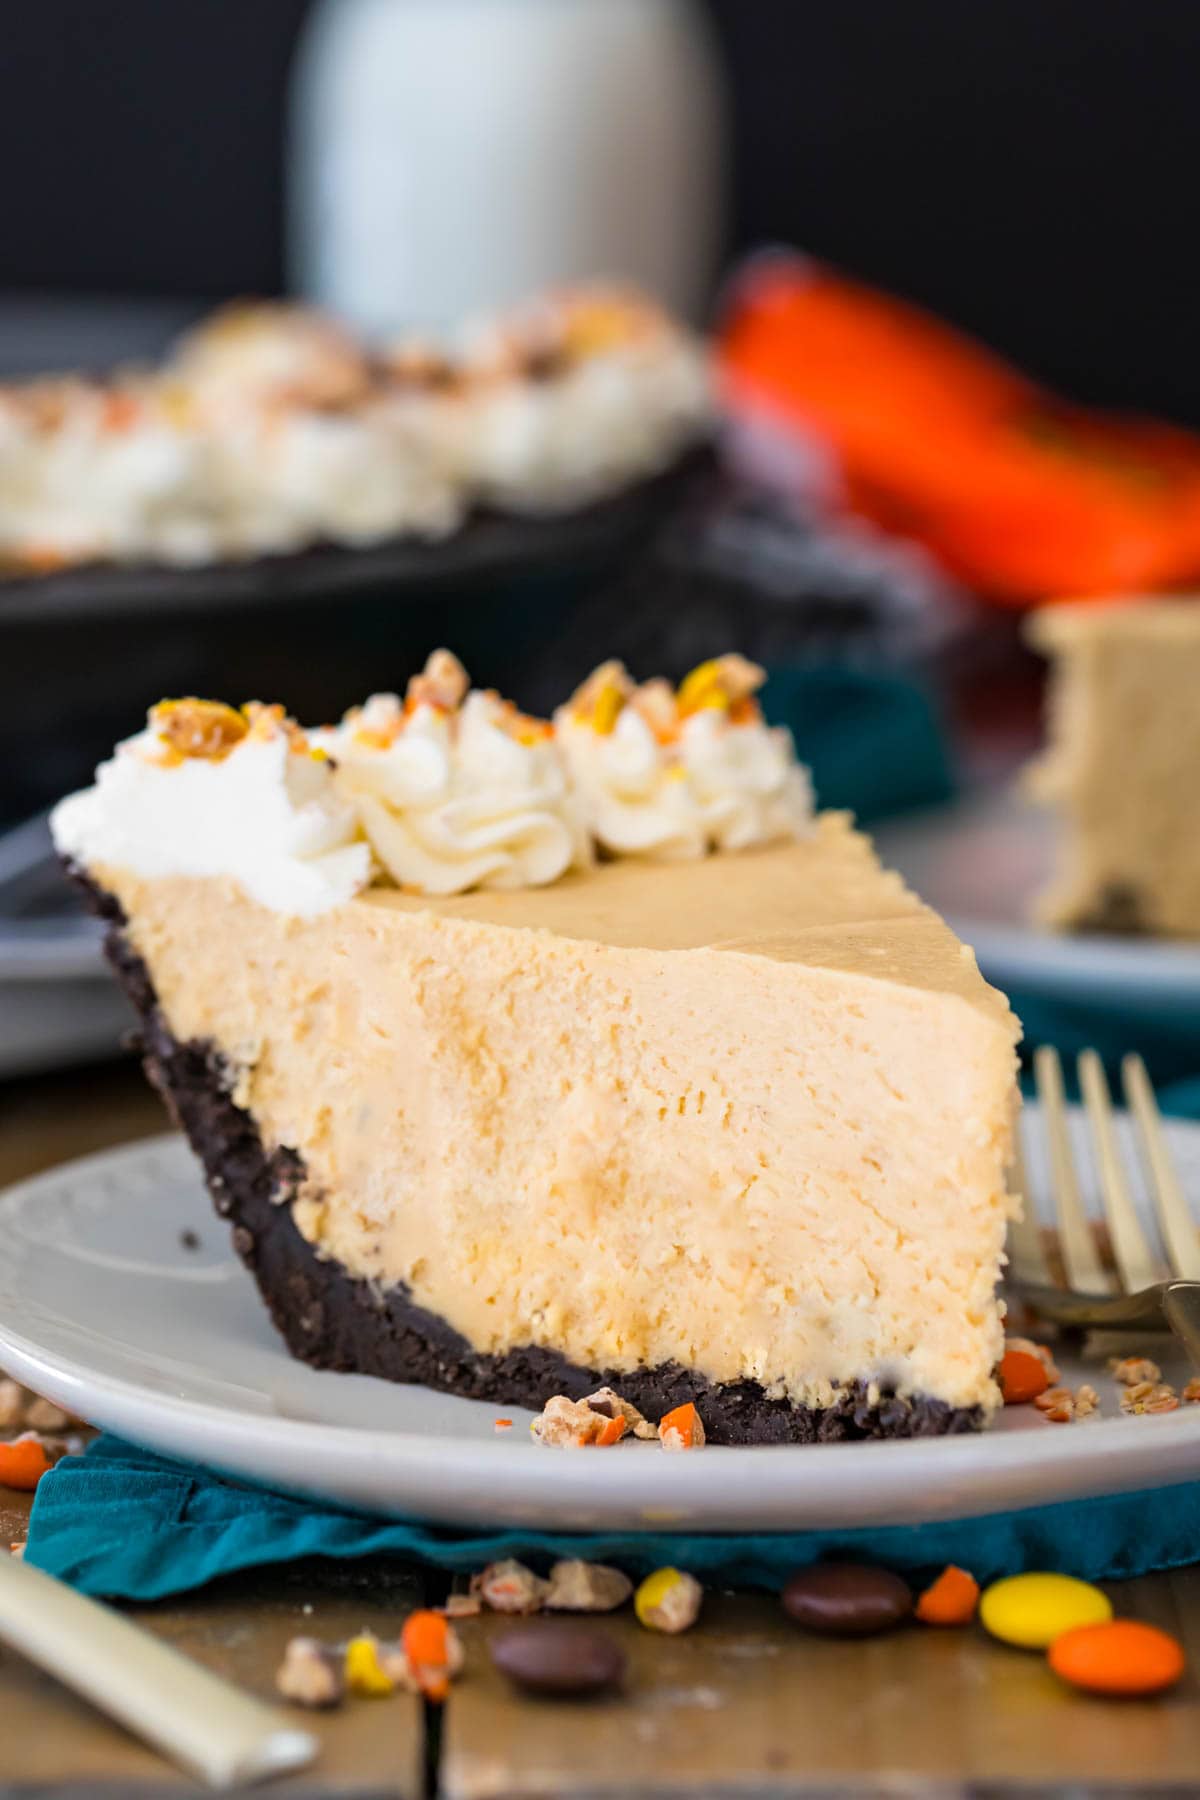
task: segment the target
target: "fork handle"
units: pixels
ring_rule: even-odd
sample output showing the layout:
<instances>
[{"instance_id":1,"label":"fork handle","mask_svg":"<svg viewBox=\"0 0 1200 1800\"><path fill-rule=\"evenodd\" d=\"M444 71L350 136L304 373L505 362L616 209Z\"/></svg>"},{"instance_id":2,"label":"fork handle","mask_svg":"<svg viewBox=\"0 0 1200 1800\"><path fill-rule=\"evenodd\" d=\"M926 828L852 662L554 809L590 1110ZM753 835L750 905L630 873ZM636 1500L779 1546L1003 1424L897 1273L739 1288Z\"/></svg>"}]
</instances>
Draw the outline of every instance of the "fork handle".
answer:
<instances>
[{"instance_id":1,"label":"fork handle","mask_svg":"<svg viewBox=\"0 0 1200 1800\"><path fill-rule=\"evenodd\" d=\"M1165 1284L1162 1297L1163 1311L1169 1327L1182 1344L1194 1368L1200 1370L1200 1281L1178 1280Z\"/></svg>"}]
</instances>

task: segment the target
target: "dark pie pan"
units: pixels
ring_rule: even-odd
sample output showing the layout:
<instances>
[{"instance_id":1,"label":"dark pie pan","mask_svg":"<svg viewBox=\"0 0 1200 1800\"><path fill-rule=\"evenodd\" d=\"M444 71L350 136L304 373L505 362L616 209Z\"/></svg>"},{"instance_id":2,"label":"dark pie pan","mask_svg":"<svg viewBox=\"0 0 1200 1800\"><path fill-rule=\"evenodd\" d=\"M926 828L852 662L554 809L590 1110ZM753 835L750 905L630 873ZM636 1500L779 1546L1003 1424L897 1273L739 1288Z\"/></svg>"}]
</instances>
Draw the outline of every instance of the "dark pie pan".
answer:
<instances>
[{"instance_id":1,"label":"dark pie pan","mask_svg":"<svg viewBox=\"0 0 1200 1800\"><path fill-rule=\"evenodd\" d=\"M0 574L0 627L166 613L211 614L215 613L385 595L400 603L493 579L497 582L607 560L625 545L637 542L711 462L711 452L697 449L659 475L588 506L560 515L521 516L480 509L449 537L431 542L406 536L361 549L322 544L297 552L183 568L158 564L90 564L43 574Z\"/></svg>"}]
</instances>

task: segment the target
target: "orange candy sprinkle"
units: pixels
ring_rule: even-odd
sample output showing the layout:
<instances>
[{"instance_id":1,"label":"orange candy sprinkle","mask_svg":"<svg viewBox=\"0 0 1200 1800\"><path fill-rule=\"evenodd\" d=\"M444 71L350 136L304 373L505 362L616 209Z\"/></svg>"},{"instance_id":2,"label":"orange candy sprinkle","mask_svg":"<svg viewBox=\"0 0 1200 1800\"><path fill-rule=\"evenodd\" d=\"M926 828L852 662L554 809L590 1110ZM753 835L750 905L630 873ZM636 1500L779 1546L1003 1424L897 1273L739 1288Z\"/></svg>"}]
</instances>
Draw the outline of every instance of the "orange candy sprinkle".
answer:
<instances>
[{"instance_id":1,"label":"orange candy sprinkle","mask_svg":"<svg viewBox=\"0 0 1200 1800\"><path fill-rule=\"evenodd\" d=\"M623 1416L619 1415L606 1421L599 1433L592 1441L597 1447L606 1447L616 1444L626 1434L627 1424Z\"/></svg>"},{"instance_id":2,"label":"orange candy sprinkle","mask_svg":"<svg viewBox=\"0 0 1200 1800\"><path fill-rule=\"evenodd\" d=\"M981 1589L970 1573L954 1565L948 1565L929 1588L920 1595L915 1610L917 1618L927 1624L937 1626L954 1626L968 1624L975 1616Z\"/></svg>"},{"instance_id":3,"label":"orange candy sprinkle","mask_svg":"<svg viewBox=\"0 0 1200 1800\"><path fill-rule=\"evenodd\" d=\"M1037 1356L1021 1350L1008 1349L999 1363L998 1378L1005 1406L1032 1402L1050 1386L1048 1373L1042 1360Z\"/></svg>"},{"instance_id":4,"label":"orange candy sprinkle","mask_svg":"<svg viewBox=\"0 0 1200 1800\"><path fill-rule=\"evenodd\" d=\"M691 1449L703 1446L705 1442L705 1435L698 1411L693 1403L688 1402L673 1409L662 1418L659 1424L659 1437L665 1448L673 1449Z\"/></svg>"},{"instance_id":5,"label":"orange candy sprinkle","mask_svg":"<svg viewBox=\"0 0 1200 1800\"><path fill-rule=\"evenodd\" d=\"M1176 1684L1186 1667L1183 1649L1176 1639L1158 1628L1132 1620L1115 1620L1074 1628L1057 1637L1048 1649L1048 1660L1056 1675L1074 1686L1096 1694L1133 1697L1159 1693Z\"/></svg>"},{"instance_id":6,"label":"orange candy sprinkle","mask_svg":"<svg viewBox=\"0 0 1200 1800\"><path fill-rule=\"evenodd\" d=\"M448 1627L444 1615L430 1610L419 1610L408 1616L401 1634L401 1642L412 1678L423 1695L430 1700L444 1701L448 1692L450 1651Z\"/></svg>"},{"instance_id":7,"label":"orange candy sprinkle","mask_svg":"<svg viewBox=\"0 0 1200 1800\"><path fill-rule=\"evenodd\" d=\"M35 1436L26 1436L9 1443L0 1444L0 1486L22 1491L33 1491L52 1465L41 1442Z\"/></svg>"}]
</instances>

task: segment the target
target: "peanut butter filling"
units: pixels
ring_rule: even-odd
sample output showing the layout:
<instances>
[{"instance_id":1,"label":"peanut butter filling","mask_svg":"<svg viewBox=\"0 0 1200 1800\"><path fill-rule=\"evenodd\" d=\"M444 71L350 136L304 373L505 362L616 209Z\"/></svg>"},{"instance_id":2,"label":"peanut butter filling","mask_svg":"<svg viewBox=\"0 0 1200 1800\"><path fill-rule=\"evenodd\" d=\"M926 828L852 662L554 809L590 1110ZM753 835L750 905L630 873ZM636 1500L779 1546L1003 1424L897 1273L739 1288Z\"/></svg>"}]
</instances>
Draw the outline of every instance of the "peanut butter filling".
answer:
<instances>
[{"instance_id":1,"label":"peanut butter filling","mask_svg":"<svg viewBox=\"0 0 1200 1800\"><path fill-rule=\"evenodd\" d=\"M1016 1023L949 930L879 866L844 818L827 815L810 841L680 866L610 865L539 891L474 893L436 902L375 889L315 918L288 918L254 903L232 881L91 870L123 905L175 1036L215 1043L268 1144L298 1150L310 1178L293 1211L318 1253L385 1287L399 1282L482 1352L542 1344L585 1366L619 1370L676 1361L718 1383L754 1378L772 1394L822 1406L856 1378L962 1405L992 1405L1001 1331L994 1290L1004 1239Z\"/></svg>"}]
</instances>

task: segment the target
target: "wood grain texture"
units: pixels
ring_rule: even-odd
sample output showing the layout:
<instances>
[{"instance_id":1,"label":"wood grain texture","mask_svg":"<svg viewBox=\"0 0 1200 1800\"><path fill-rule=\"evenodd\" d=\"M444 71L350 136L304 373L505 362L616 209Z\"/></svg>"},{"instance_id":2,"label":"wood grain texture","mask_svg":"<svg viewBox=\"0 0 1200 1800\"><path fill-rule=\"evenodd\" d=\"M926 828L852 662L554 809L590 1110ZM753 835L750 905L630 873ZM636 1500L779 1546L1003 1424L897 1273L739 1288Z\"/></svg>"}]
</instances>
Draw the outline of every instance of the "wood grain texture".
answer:
<instances>
[{"instance_id":1,"label":"wood grain texture","mask_svg":"<svg viewBox=\"0 0 1200 1800\"><path fill-rule=\"evenodd\" d=\"M139 1064L132 1060L87 1069L0 1083L0 1187L4 1187L66 1161L171 1128L160 1098L147 1086Z\"/></svg>"},{"instance_id":2,"label":"wood grain texture","mask_svg":"<svg viewBox=\"0 0 1200 1800\"><path fill-rule=\"evenodd\" d=\"M840 1642L803 1635L788 1623L773 1600L760 1596L712 1595L694 1632L675 1640L648 1634L626 1613L601 1622L627 1650L631 1675L623 1698L585 1703L521 1701L491 1666L486 1644L507 1622L490 1617L463 1623L470 1670L454 1694L443 1741L442 1784L447 1800L497 1800L530 1795L812 1794L829 1790L956 1793L984 1788L1123 1785L1134 1791L1195 1781L1200 1753L1200 1700L1194 1671L1200 1655L1200 1572L1114 1586L1117 1609L1191 1635L1192 1673L1174 1694L1155 1701L1116 1703L1075 1695L1056 1681L1042 1656L1006 1649L977 1629L939 1631L915 1626L868 1642Z\"/></svg>"},{"instance_id":3,"label":"wood grain texture","mask_svg":"<svg viewBox=\"0 0 1200 1800\"><path fill-rule=\"evenodd\" d=\"M316 1565L230 1578L193 1597L130 1610L132 1617L188 1655L263 1699L274 1700L273 1678L288 1637L304 1633L339 1642L364 1629L393 1638L420 1597L415 1576L375 1564L334 1570ZM62 1798L74 1787L104 1789L111 1795L140 1795L143 1783L153 1791L185 1794L202 1791L167 1762L45 1674L10 1653L0 1651L0 1717L4 1722L3 1780L23 1794L32 1789ZM310 1770L271 1785L272 1794L362 1797L376 1795L419 1796L423 1790L425 1750L424 1723L420 1703L405 1693L378 1700L352 1699L336 1712L295 1714L321 1739L321 1756Z\"/></svg>"}]
</instances>

